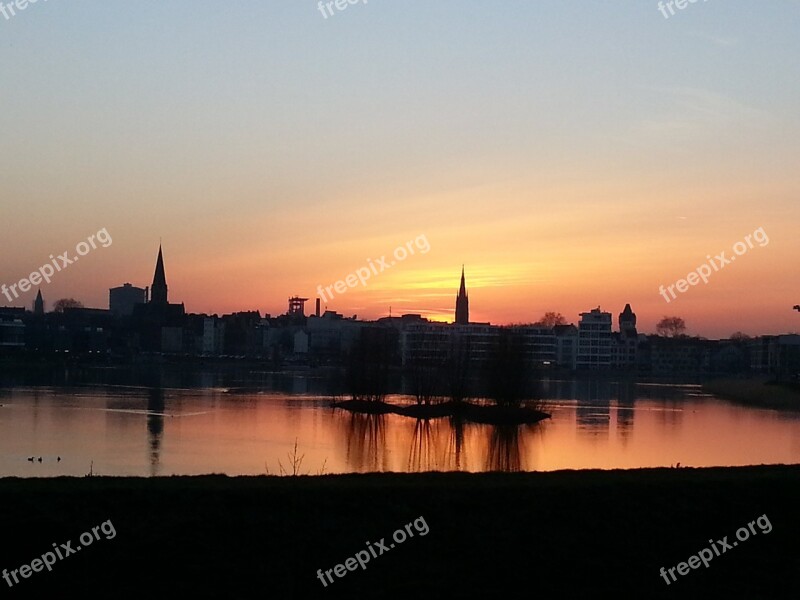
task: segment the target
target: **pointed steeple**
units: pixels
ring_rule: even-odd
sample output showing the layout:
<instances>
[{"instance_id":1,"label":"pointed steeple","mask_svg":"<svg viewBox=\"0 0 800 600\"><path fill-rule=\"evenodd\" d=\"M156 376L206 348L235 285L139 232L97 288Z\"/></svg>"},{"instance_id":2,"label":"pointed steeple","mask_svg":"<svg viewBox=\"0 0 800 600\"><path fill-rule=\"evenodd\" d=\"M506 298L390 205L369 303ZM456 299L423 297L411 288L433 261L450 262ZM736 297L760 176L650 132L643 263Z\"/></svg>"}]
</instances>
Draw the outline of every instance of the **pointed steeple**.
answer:
<instances>
[{"instance_id":1,"label":"pointed steeple","mask_svg":"<svg viewBox=\"0 0 800 600\"><path fill-rule=\"evenodd\" d=\"M34 314L39 315L44 315L44 303L41 291L41 289L39 289L36 297L34 303Z\"/></svg>"},{"instance_id":2,"label":"pointed steeple","mask_svg":"<svg viewBox=\"0 0 800 600\"><path fill-rule=\"evenodd\" d=\"M151 303L165 305L168 303L168 287L166 281L162 250L161 245L160 244L153 282L151 288Z\"/></svg>"},{"instance_id":3,"label":"pointed steeple","mask_svg":"<svg viewBox=\"0 0 800 600\"><path fill-rule=\"evenodd\" d=\"M456 300L455 321L458 324L469 324L469 304L468 295L466 290L464 265L462 265L462 271L460 287Z\"/></svg>"}]
</instances>

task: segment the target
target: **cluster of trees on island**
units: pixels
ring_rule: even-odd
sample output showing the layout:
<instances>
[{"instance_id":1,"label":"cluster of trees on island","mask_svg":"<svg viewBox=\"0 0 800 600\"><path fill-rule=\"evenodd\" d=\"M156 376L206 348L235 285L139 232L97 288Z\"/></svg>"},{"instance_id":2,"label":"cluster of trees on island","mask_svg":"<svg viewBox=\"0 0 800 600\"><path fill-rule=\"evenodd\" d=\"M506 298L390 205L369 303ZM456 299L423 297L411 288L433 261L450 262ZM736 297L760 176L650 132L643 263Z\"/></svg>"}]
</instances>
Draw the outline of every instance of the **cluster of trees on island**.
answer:
<instances>
[{"instance_id":1,"label":"cluster of trees on island","mask_svg":"<svg viewBox=\"0 0 800 600\"><path fill-rule=\"evenodd\" d=\"M378 335L362 337L354 346L349 355L345 371L345 384L350 400L333 405L358 412L374 413L391 412L419 418L426 418L450 416L478 422L508 422L531 423L548 417L536 392L536 370L526 363L521 337L508 330L502 330L494 340L486 359L480 362L474 360L469 338L456 335L451 336L445 347L432 348L430 358L411 360L404 366L403 376L407 378L415 406L396 406L387 403L385 398L389 395L393 346L387 337ZM493 407L477 401L480 397L492 401Z\"/></svg>"}]
</instances>

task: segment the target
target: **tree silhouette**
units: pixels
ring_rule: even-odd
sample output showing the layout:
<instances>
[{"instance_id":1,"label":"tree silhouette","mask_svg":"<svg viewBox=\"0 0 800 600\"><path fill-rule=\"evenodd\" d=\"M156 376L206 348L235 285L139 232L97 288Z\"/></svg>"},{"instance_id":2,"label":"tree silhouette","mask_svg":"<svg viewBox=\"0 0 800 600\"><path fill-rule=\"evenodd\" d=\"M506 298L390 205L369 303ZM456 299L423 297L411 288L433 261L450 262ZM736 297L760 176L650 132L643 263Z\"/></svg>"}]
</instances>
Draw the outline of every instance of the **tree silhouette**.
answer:
<instances>
[{"instance_id":1,"label":"tree silhouette","mask_svg":"<svg viewBox=\"0 0 800 600\"><path fill-rule=\"evenodd\" d=\"M561 313L551 312L546 312L540 320L535 323L535 325L538 325L551 328L560 325L566 325L567 323L566 319Z\"/></svg>"},{"instance_id":2,"label":"tree silhouette","mask_svg":"<svg viewBox=\"0 0 800 600\"><path fill-rule=\"evenodd\" d=\"M76 300L72 298L63 298L56 301L53 307L53 311L59 313L63 313L65 309L72 308L84 308L84 306L81 302Z\"/></svg>"},{"instance_id":3,"label":"tree silhouette","mask_svg":"<svg viewBox=\"0 0 800 600\"><path fill-rule=\"evenodd\" d=\"M682 318L675 316L669 317L665 316L656 324L656 330L659 335L666 337L677 337L683 335L686 329L686 323Z\"/></svg>"},{"instance_id":4,"label":"tree silhouette","mask_svg":"<svg viewBox=\"0 0 800 600\"><path fill-rule=\"evenodd\" d=\"M378 402L383 401L388 393L392 343L385 329L363 328L349 353L345 375L345 379L348 390L352 399Z\"/></svg>"}]
</instances>

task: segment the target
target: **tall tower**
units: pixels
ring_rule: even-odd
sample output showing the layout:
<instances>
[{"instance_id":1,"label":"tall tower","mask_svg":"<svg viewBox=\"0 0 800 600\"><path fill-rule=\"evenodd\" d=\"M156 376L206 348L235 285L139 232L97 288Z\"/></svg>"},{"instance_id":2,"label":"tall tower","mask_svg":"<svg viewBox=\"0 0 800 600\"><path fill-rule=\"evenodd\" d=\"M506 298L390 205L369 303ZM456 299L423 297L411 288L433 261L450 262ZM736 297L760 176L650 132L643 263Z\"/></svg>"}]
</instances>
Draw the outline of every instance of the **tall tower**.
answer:
<instances>
[{"instance_id":1,"label":"tall tower","mask_svg":"<svg viewBox=\"0 0 800 600\"><path fill-rule=\"evenodd\" d=\"M460 324L469 324L469 302L465 284L464 266L462 264L462 271L460 287L456 300L455 319L455 323Z\"/></svg>"},{"instance_id":2,"label":"tall tower","mask_svg":"<svg viewBox=\"0 0 800 600\"><path fill-rule=\"evenodd\" d=\"M36 297L34 302L33 309L34 314L39 315L44 315L44 303L42 295L40 289L39 289Z\"/></svg>"},{"instance_id":3,"label":"tall tower","mask_svg":"<svg viewBox=\"0 0 800 600\"><path fill-rule=\"evenodd\" d=\"M636 315L632 310L630 304L626 304L623 312L619 314L619 326L620 332L627 332L636 335L636 327L637 319Z\"/></svg>"},{"instance_id":4,"label":"tall tower","mask_svg":"<svg viewBox=\"0 0 800 600\"><path fill-rule=\"evenodd\" d=\"M160 245L153 282L151 288L151 296L150 303L158 305L168 305L168 288L166 280L161 245Z\"/></svg>"},{"instance_id":5,"label":"tall tower","mask_svg":"<svg viewBox=\"0 0 800 600\"><path fill-rule=\"evenodd\" d=\"M294 297L289 298L289 302L288 315L298 316L304 316L305 312L305 302L308 301L308 298L303 298L296 296L292 296Z\"/></svg>"}]
</instances>

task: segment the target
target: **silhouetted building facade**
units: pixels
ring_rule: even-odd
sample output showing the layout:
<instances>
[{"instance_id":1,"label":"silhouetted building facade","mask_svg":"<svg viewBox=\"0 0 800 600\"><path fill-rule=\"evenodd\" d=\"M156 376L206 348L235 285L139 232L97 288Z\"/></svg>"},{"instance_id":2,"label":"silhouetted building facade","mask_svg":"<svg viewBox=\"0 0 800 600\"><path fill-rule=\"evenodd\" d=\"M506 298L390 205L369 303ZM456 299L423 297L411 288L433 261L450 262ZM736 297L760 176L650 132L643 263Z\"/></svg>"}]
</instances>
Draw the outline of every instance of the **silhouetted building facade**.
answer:
<instances>
[{"instance_id":1,"label":"silhouetted building facade","mask_svg":"<svg viewBox=\"0 0 800 600\"><path fill-rule=\"evenodd\" d=\"M618 315L619 328L621 333L629 333L636 334L636 327L637 319L636 315L632 310L631 305L627 303L623 311Z\"/></svg>"},{"instance_id":2,"label":"silhouetted building facade","mask_svg":"<svg viewBox=\"0 0 800 600\"><path fill-rule=\"evenodd\" d=\"M772 335L758 337L747 342L751 370L756 372L774 375L784 380L797 380L800 376L800 335L794 334Z\"/></svg>"},{"instance_id":3,"label":"silhouetted building facade","mask_svg":"<svg viewBox=\"0 0 800 600\"><path fill-rule=\"evenodd\" d=\"M0 351L5 350L14 349L18 350L25 347L26 326L24 322L25 310L21 308L0 308Z\"/></svg>"},{"instance_id":4,"label":"silhouetted building facade","mask_svg":"<svg viewBox=\"0 0 800 600\"><path fill-rule=\"evenodd\" d=\"M129 283L125 283L123 286L109 289L109 309L114 315L121 316L129 316L133 314L134 309L137 304L143 304L147 303L147 290L133 286Z\"/></svg>"},{"instance_id":5,"label":"silhouetted building facade","mask_svg":"<svg viewBox=\"0 0 800 600\"><path fill-rule=\"evenodd\" d=\"M651 334L648 338L649 363L651 372L659 375L684 374L698 374L710 371L711 355L717 343L713 341L688 337L664 337Z\"/></svg>"},{"instance_id":6,"label":"silhouetted building facade","mask_svg":"<svg viewBox=\"0 0 800 600\"><path fill-rule=\"evenodd\" d=\"M165 352L172 353L185 352L187 347L194 344L193 340L185 339L184 330L187 324L184 304L169 304L168 299L168 290L165 273L162 249L159 245L159 249L151 293L150 303L144 304L135 304L132 316L132 324L136 339L133 345L135 349L150 352Z\"/></svg>"},{"instance_id":7,"label":"silhouetted building facade","mask_svg":"<svg viewBox=\"0 0 800 600\"><path fill-rule=\"evenodd\" d=\"M556 364L560 367L572 370L576 369L577 363L579 333L577 327L571 323L567 325L556 325L553 329L556 347Z\"/></svg>"},{"instance_id":8,"label":"silhouetted building facade","mask_svg":"<svg viewBox=\"0 0 800 600\"><path fill-rule=\"evenodd\" d=\"M633 369L637 368L639 339L636 327L637 318L630 305L626 304L624 310L618 315L619 329L619 333L612 334L612 342L611 346L612 354L612 364L615 368L622 369Z\"/></svg>"},{"instance_id":9,"label":"silhouetted building facade","mask_svg":"<svg viewBox=\"0 0 800 600\"><path fill-rule=\"evenodd\" d=\"M577 370L586 369L590 370L605 369L611 367L611 346L612 338L611 334L612 322L611 313L601 311L599 307L589 312L581 313L578 329L579 333L577 363Z\"/></svg>"}]
</instances>

